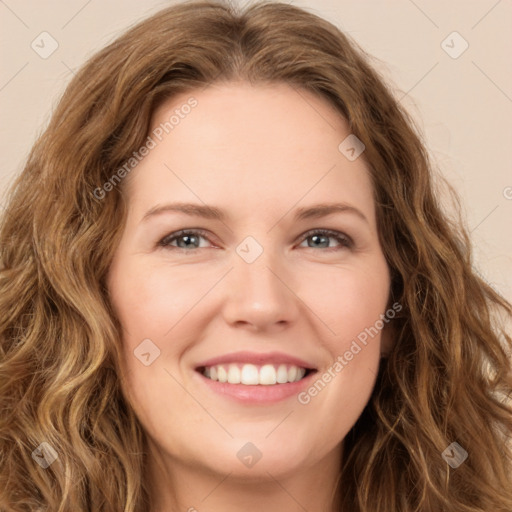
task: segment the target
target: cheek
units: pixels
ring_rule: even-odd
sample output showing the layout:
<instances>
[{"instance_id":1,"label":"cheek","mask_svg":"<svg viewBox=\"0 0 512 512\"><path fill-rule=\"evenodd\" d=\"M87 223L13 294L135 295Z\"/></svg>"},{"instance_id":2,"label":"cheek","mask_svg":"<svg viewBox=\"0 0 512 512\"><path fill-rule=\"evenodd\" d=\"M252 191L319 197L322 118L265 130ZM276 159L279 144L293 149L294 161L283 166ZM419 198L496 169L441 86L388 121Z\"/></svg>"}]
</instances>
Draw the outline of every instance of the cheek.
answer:
<instances>
[{"instance_id":1,"label":"cheek","mask_svg":"<svg viewBox=\"0 0 512 512\"><path fill-rule=\"evenodd\" d=\"M302 289L300 296L310 298L308 303L329 330L321 328L323 333L320 340L330 356L330 361L320 370L314 383L299 399L299 403L306 405L312 402L321 403L340 420L333 423L334 428L344 428L359 416L370 397L378 371L380 356L381 339L389 294L390 278L388 268L384 258L380 258L363 268L339 268L321 272Z\"/></svg>"},{"instance_id":2,"label":"cheek","mask_svg":"<svg viewBox=\"0 0 512 512\"><path fill-rule=\"evenodd\" d=\"M379 367L382 329L384 325L382 317L386 312L389 288L389 280L386 266L381 266L379 270L374 272L339 272L326 282L316 283L309 297L317 294L318 300L311 308L322 312L322 320L333 332L325 334L321 337L321 342L330 356L330 360L318 372L315 379L308 388L297 397L298 403L317 418L321 422L327 448L336 440L340 440L347 434L363 411L369 400L373 390ZM321 284L329 284L331 292L320 294Z\"/></svg>"},{"instance_id":3,"label":"cheek","mask_svg":"<svg viewBox=\"0 0 512 512\"><path fill-rule=\"evenodd\" d=\"M385 312L389 294L390 279L388 269L384 260L379 258L370 264L343 268L335 267L327 267L319 268L317 272L308 272L308 278L299 277L297 283L297 295L302 298L326 328L322 330L321 336L329 345L329 352L334 353L346 350L347 343L375 324Z\"/></svg>"},{"instance_id":4,"label":"cheek","mask_svg":"<svg viewBox=\"0 0 512 512\"><path fill-rule=\"evenodd\" d=\"M111 275L111 294L113 305L126 332L133 341L142 338L148 338L162 339L199 299L205 294L211 286L210 280L194 277L194 272L181 268L168 268L146 264L137 264L137 260L133 259L112 267Z\"/></svg>"},{"instance_id":5,"label":"cheek","mask_svg":"<svg viewBox=\"0 0 512 512\"><path fill-rule=\"evenodd\" d=\"M173 374L181 381L182 377L175 372L171 361L178 360L188 342L183 332L176 336L182 326L180 322L200 296L205 294L210 284L187 277L187 273L180 269L170 269L143 263L135 257L116 260L111 266L108 283L112 304L123 329L122 344L123 359L121 380L124 393L148 432L155 434L161 431L163 423L171 430L179 426L181 414L193 414L186 408L191 406L186 393L172 376ZM166 413L171 405L170 401L182 404L182 409L179 416ZM163 344L163 340L172 336L172 343ZM176 330L169 333L177 323Z\"/></svg>"}]
</instances>

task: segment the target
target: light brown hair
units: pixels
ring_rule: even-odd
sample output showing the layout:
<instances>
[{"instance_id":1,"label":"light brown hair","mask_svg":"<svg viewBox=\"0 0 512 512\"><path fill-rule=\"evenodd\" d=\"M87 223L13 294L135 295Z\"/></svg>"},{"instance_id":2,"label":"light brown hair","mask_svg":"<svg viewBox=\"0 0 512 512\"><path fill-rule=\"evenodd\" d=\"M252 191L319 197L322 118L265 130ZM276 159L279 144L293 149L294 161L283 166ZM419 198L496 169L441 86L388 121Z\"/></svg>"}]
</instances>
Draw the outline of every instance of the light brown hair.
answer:
<instances>
[{"instance_id":1,"label":"light brown hair","mask_svg":"<svg viewBox=\"0 0 512 512\"><path fill-rule=\"evenodd\" d=\"M219 81L244 80L254 83L285 83L314 92L336 107L349 123L350 131L363 141L373 183L380 241L393 277L390 301L403 305L402 316L393 320L395 331L394 349L382 362L374 391L363 413L346 438L340 477L342 512L422 511L427 512L503 512L512 510L511 457L512 408L506 400L512 394L510 353L512 341L499 322L512 318L512 306L473 271L468 233L460 220L451 220L438 204L428 154L413 123L359 47L330 23L297 7L276 3L260 3L240 13L226 4L200 1L179 4L165 9L136 26L89 60L69 84L44 134L36 141L25 167L12 188L0 228L0 510L12 511L41 510L82 512L149 511L151 498L144 478L147 448L143 429L121 393L118 376L121 347L121 327L110 304L104 279L124 225L126 206L121 182L100 199L94 195L146 140L152 114L163 99ZM30 455L44 440L58 452L58 459L44 471ZM467 450L470 457L455 470L440 455L454 440Z\"/></svg>"}]
</instances>

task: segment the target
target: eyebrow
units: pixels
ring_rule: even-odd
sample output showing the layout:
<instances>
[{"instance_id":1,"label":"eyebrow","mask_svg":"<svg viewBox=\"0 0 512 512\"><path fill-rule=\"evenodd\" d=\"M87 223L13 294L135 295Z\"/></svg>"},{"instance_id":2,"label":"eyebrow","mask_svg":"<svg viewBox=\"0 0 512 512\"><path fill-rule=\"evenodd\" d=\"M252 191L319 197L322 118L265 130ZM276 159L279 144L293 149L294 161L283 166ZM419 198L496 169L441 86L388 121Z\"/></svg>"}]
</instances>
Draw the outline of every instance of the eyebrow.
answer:
<instances>
[{"instance_id":1,"label":"eyebrow","mask_svg":"<svg viewBox=\"0 0 512 512\"><path fill-rule=\"evenodd\" d=\"M217 207L192 203L170 203L172 204L157 205L146 212L141 221L146 222L151 218L166 213L182 213L191 216L201 217L207 219L218 220L224 222L227 218L226 212ZM336 213L351 213L356 215L369 224L369 221L361 211L355 207L345 203L323 203L312 206L299 208L295 211L294 220L297 221L321 218Z\"/></svg>"}]
</instances>

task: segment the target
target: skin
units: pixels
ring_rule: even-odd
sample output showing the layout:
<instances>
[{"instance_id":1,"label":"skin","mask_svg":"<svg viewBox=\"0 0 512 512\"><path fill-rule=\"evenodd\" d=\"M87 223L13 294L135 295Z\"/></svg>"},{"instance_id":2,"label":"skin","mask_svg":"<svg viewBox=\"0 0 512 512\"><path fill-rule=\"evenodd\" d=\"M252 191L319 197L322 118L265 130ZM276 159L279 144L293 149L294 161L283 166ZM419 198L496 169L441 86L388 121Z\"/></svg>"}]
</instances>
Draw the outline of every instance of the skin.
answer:
<instances>
[{"instance_id":1,"label":"skin","mask_svg":"<svg viewBox=\"0 0 512 512\"><path fill-rule=\"evenodd\" d=\"M342 454L343 440L367 404L375 383L381 353L390 349L387 325L307 405L299 403L296 396L271 405L242 404L212 392L193 370L200 361L238 350L284 352L314 363L321 376L364 329L373 325L387 310L391 276L378 239L374 199L367 165L362 156L351 163L337 148L350 133L347 123L324 99L285 84L257 85L239 82L219 84L176 96L162 104L153 114L152 131L193 95L198 104L136 167L125 184L128 207L127 221L109 273L108 285L113 305L123 327L122 388L150 439L149 479L155 503L152 512L176 510L206 512L336 510L332 498ZM224 222L169 211L142 221L146 212L156 206L178 201L218 206L229 215ZM295 209L327 202L344 202L360 210L366 220L351 212L335 213L325 217L294 221ZM262 246L263 253L249 265L235 250L250 235ZM133 353L144 339L150 339L160 350L159 356L147 367ZM208 237L187 242L182 236L159 248L159 242L172 232L195 228L206 230ZM252 468L241 463L236 453L248 442L254 443L263 456ZM308 230L324 228L341 232L353 239L349 248L333 238L303 236Z\"/></svg>"}]
</instances>

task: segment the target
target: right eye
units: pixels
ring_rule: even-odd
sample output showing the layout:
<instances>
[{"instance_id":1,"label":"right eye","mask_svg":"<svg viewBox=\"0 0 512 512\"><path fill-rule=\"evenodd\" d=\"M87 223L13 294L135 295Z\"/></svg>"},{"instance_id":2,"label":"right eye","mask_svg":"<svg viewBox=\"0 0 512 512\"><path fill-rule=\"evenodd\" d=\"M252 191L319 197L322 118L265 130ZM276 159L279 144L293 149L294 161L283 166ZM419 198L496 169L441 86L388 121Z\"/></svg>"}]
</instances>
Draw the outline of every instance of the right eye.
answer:
<instances>
[{"instance_id":1,"label":"right eye","mask_svg":"<svg viewBox=\"0 0 512 512\"><path fill-rule=\"evenodd\" d=\"M199 246L201 238L208 240L205 231L197 229L190 229L188 230L183 230L171 233L166 236L158 242L158 246L164 248L183 250L189 252L192 250L197 249L204 248ZM175 241L179 242L181 240L185 241L183 246L176 246L170 244Z\"/></svg>"}]
</instances>

